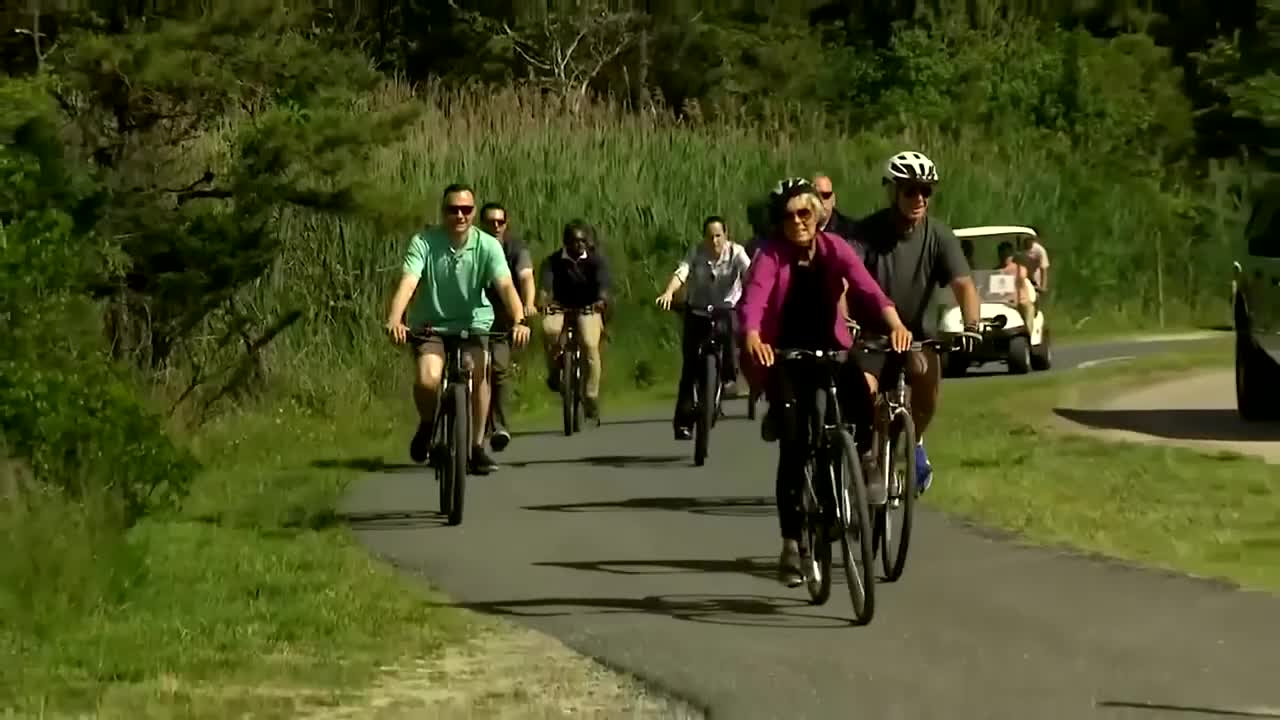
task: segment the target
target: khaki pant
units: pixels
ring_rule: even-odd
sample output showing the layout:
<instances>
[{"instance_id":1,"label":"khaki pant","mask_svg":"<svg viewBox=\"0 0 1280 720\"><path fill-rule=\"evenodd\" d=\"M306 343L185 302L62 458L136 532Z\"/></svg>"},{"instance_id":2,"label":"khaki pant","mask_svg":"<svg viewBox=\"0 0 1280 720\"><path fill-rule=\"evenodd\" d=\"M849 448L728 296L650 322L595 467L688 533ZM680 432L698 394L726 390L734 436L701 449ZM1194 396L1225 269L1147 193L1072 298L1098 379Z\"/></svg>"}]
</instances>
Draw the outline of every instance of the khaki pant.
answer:
<instances>
[{"instance_id":1,"label":"khaki pant","mask_svg":"<svg viewBox=\"0 0 1280 720\"><path fill-rule=\"evenodd\" d=\"M590 399L598 399L601 376L600 340L604 321L599 313L579 315L577 333L587 364L585 396ZM549 372L555 372L564 320L563 314L548 314L543 317L542 324L545 348Z\"/></svg>"}]
</instances>

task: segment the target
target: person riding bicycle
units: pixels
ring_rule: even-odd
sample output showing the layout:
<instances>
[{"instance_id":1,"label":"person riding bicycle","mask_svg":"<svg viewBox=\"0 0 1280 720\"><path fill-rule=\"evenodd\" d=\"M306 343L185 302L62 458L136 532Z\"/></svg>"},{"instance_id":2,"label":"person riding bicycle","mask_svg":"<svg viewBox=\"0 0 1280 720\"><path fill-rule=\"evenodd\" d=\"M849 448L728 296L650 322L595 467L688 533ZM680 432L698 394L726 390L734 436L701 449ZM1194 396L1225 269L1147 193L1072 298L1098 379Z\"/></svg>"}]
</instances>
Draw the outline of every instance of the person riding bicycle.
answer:
<instances>
[{"instance_id":1,"label":"person riding bicycle","mask_svg":"<svg viewBox=\"0 0 1280 720\"><path fill-rule=\"evenodd\" d=\"M799 545L802 521L800 497L810 440L808 427L795 407L812 404L813 390L804 386L813 378L791 377L774 370L774 348L819 350L848 349L853 345L850 331L838 302L847 289L847 302L855 319L865 326L888 329L894 349L910 348L911 334L892 303L843 239L818 230L823 208L819 194L809 181L796 177L780 182L773 194L773 216L778 232L765 242L753 261L739 306L749 381L753 387L763 387L770 403L761 430L765 440L780 439L776 483L776 500L783 546L779 561L779 579L791 588L802 582ZM838 390L844 417L864 428L871 419L872 401L854 356L841 367ZM878 492L871 489L870 501L885 502L886 489L881 481ZM859 432L859 449L865 453L871 444L869 433Z\"/></svg>"},{"instance_id":2,"label":"person riding bicycle","mask_svg":"<svg viewBox=\"0 0 1280 720\"><path fill-rule=\"evenodd\" d=\"M417 463L425 462L429 454L437 403L445 368L445 340L439 337L419 338L412 333L424 327L447 333L466 331L488 332L495 315L484 290L495 285L513 319L512 341L519 347L528 342L529 332L521 303L497 240L472 224L475 207L475 192L465 184L452 184L443 191L441 203L442 222L414 234L404 257L402 277L391 300L385 327L394 343L402 344L411 338L415 361L414 398L420 421L410 445L410 456ZM486 344L483 337L471 337L463 346L477 382L471 394L471 452L468 472L485 474L498 468L482 447L489 401Z\"/></svg>"},{"instance_id":3,"label":"person riding bicycle","mask_svg":"<svg viewBox=\"0 0 1280 720\"><path fill-rule=\"evenodd\" d=\"M506 262L512 278L517 278L526 320L536 314L534 273L530 253L522 241L511 232L508 213L500 203L490 202L480 208L480 227L497 239L503 249ZM508 428L506 410L509 404L510 389L508 380L511 364L511 349L508 337L491 337L489 342L490 368L492 432L489 442L494 451L502 452L509 444L511 437ZM513 317L505 309L495 288L491 287L486 290L490 303L494 308L495 318L492 328L493 332L509 333L515 325Z\"/></svg>"},{"instance_id":4,"label":"person riding bicycle","mask_svg":"<svg viewBox=\"0 0 1280 720\"><path fill-rule=\"evenodd\" d=\"M703 243L693 247L677 266L670 281L655 303L665 310L670 310L674 294L682 285L686 286L686 301L689 308L735 307L742 293L742 281L750 264L746 249L730 240L725 222L720 216L710 216L703 222ZM673 421L674 436L678 440L691 439L694 411L693 394L701 366L700 348L709 333L717 331L711 320L686 313L682 333L682 366ZM730 313L724 339L721 379L726 395L730 395L737 376L736 313Z\"/></svg>"},{"instance_id":5,"label":"person riding bicycle","mask_svg":"<svg viewBox=\"0 0 1280 720\"><path fill-rule=\"evenodd\" d=\"M906 325L915 336L924 336L924 320L935 288L950 286L960 307L965 328L959 340L963 352L970 353L979 339L980 300L960 243L951 229L927 213L931 196L940 179L932 160L919 152L905 151L888 158L883 169L882 184L886 189L888 206L858 221L851 242L882 289L897 306ZM917 486L922 492L931 484L933 473L923 442L925 432L936 411L941 374L938 356L931 348L912 355L907 362L913 419L917 430ZM877 388L886 360L884 352L862 352L860 360L872 389Z\"/></svg>"},{"instance_id":6,"label":"person riding bicycle","mask_svg":"<svg viewBox=\"0 0 1280 720\"><path fill-rule=\"evenodd\" d=\"M611 289L611 278L607 262L597 248L594 228L584 221L576 219L565 225L562 237L562 248L551 253L541 264L540 305L544 307L553 304L562 309L594 308L595 313L578 315L578 336L586 363L586 384L583 400L583 411L588 418L597 420L599 416L599 391L602 373L600 347L604 312ZM548 371L547 385L554 392L560 392L560 339L565 316L560 312L546 312L542 322Z\"/></svg>"}]
</instances>

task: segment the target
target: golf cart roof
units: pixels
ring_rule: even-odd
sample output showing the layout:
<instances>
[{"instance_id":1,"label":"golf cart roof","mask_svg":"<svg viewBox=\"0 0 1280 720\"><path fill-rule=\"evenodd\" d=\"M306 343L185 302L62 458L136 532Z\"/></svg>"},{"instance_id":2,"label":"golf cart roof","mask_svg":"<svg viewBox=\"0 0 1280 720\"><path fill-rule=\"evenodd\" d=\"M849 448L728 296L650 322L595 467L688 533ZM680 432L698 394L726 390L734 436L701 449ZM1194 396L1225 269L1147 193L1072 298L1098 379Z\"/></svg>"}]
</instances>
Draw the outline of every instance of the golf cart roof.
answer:
<instances>
[{"instance_id":1,"label":"golf cart roof","mask_svg":"<svg viewBox=\"0 0 1280 720\"><path fill-rule=\"evenodd\" d=\"M954 230L955 235L960 238L971 237L983 237L1009 235L1028 235L1032 237L1037 237L1035 230L1029 227L1021 226L976 226L978 227L959 228Z\"/></svg>"}]
</instances>

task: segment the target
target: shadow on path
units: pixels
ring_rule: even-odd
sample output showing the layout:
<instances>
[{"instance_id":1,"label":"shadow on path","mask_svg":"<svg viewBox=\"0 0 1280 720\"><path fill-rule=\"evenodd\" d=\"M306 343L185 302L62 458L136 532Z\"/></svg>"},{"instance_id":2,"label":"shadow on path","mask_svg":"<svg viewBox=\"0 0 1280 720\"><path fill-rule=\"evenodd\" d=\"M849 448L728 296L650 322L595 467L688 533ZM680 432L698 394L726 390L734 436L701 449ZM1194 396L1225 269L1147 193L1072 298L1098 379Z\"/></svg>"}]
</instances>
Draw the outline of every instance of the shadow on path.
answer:
<instances>
[{"instance_id":1,"label":"shadow on path","mask_svg":"<svg viewBox=\"0 0 1280 720\"><path fill-rule=\"evenodd\" d=\"M326 469L349 469L372 473L387 473L402 472L411 470L428 471L427 466L408 463L389 463L380 457L358 457L356 458L319 459L311 463L311 467Z\"/></svg>"},{"instance_id":2,"label":"shadow on path","mask_svg":"<svg viewBox=\"0 0 1280 720\"><path fill-rule=\"evenodd\" d=\"M1159 712L1178 712L1182 713L1223 717L1276 718L1280 718L1280 710L1235 708L1225 707L1210 707L1164 704L1148 702L1113 701L1102 700L1095 704L1100 708L1118 708L1148 710Z\"/></svg>"},{"instance_id":3,"label":"shadow on path","mask_svg":"<svg viewBox=\"0 0 1280 720\"><path fill-rule=\"evenodd\" d=\"M775 502L773 497L760 496L756 497L663 497L631 498L626 500L525 506L520 509L529 510L563 512L629 511L634 510L680 511L706 515L754 517L771 517L775 511Z\"/></svg>"},{"instance_id":4,"label":"shadow on path","mask_svg":"<svg viewBox=\"0 0 1280 720\"><path fill-rule=\"evenodd\" d=\"M1280 442L1280 424L1255 424L1243 422L1234 409L1195 409L1091 410L1054 408L1055 414L1070 421L1096 428L1126 430L1170 439L1251 442Z\"/></svg>"},{"instance_id":5,"label":"shadow on path","mask_svg":"<svg viewBox=\"0 0 1280 720\"><path fill-rule=\"evenodd\" d=\"M777 576L777 559L758 557L742 557L731 560L720 559L710 560L682 559L656 560L611 560L568 562L540 562L533 565L629 576L701 573L733 573L771 580Z\"/></svg>"},{"instance_id":6,"label":"shadow on path","mask_svg":"<svg viewBox=\"0 0 1280 720\"><path fill-rule=\"evenodd\" d=\"M645 456L641 455L602 455L572 458L561 458L521 461L515 461L508 463L511 467L523 467L539 465L555 465L584 464L601 467L609 467L623 469L644 466L666 465L678 462L691 462L691 457L687 454L673 455Z\"/></svg>"},{"instance_id":7,"label":"shadow on path","mask_svg":"<svg viewBox=\"0 0 1280 720\"><path fill-rule=\"evenodd\" d=\"M754 595L730 595L682 594L648 596L640 598L576 597L555 597L489 602L457 603L450 606L491 614L513 617L558 617L600 614L640 613L664 616L683 621L751 627L774 627L794 629L826 629L852 625L852 619L795 612L812 607L805 600Z\"/></svg>"}]
</instances>

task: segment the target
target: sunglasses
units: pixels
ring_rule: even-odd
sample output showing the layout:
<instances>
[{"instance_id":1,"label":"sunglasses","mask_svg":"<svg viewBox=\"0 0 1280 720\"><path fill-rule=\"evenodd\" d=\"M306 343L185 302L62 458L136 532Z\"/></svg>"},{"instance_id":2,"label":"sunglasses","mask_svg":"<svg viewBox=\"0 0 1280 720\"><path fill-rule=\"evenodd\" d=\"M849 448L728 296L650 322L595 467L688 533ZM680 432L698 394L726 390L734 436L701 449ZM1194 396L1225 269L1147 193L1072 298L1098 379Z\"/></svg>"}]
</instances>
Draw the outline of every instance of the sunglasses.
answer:
<instances>
[{"instance_id":1,"label":"sunglasses","mask_svg":"<svg viewBox=\"0 0 1280 720\"><path fill-rule=\"evenodd\" d=\"M506 225L507 221L505 218L497 218L491 217L486 219L486 222L496 227L501 227Z\"/></svg>"},{"instance_id":2,"label":"sunglasses","mask_svg":"<svg viewBox=\"0 0 1280 720\"><path fill-rule=\"evenodd\" d=\"M930 198L933 192L933 187L926 185L915 185L906 187L902 190L902 194L909 198L921 197L926 199Z\"/></svg>"},{"instance_id":3,"label":"sunglasses","mask_svg":"<svg viewBox=\"0 0 1280 720\"><path fill-rule=\"evenodd\" d=\"M830 200L834 195L834 191L825 191L819 193L822 200Z\"/></svg>"},{"instance_id":4,"label":"sunglasses","mask_svg":"<svg viewBox=\"0 0 1280 720\"><path fill-rule=\"evenodd\" d=\"M460 215L466 217L470 216L474 210L474 206L470 205L446 205L445 210L448 215Z\"/></svg>"},{"instance_id":5,"label":"sunglasses","mask_svg":"<svg viewBox=\"0 0 1280 720\"><path fill-rule=\"evenodd\" d=\"M784 211L783 215L784 219L789 219L794 218L801 222L807 222L813 218L813 213L811 209L807 208L802 208L795 211Z\"/></svg>"}]
</instances>

